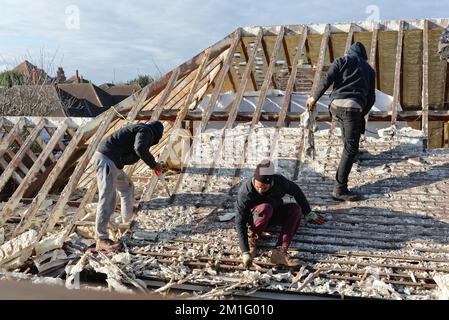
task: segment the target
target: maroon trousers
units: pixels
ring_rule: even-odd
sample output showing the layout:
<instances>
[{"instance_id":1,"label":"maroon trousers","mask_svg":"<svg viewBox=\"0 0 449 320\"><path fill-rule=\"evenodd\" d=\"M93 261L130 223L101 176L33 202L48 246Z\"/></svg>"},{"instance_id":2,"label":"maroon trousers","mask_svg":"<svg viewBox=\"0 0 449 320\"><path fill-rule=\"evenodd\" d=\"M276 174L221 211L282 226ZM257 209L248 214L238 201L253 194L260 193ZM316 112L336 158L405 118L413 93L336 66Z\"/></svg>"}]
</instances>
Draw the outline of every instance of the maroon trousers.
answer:
<instances>
[{"instance_id":1,"label":"maroon trousers","mask_svg":"<svg viewBox=\"0 0 449 320\"><path fill-rule=\"evenodd\" d=\"M300 224L302 211L300 206L294 203L285 204L274 212L273 208L270 204L264 203L253 208L253 220L250 226L250 230L255 234L255 239L260 239L261 234L266 230L269 225L281 225L282 229L277 242L277 246L281 246L286 249L288 248Z\"/></svg>"}]
</instances>

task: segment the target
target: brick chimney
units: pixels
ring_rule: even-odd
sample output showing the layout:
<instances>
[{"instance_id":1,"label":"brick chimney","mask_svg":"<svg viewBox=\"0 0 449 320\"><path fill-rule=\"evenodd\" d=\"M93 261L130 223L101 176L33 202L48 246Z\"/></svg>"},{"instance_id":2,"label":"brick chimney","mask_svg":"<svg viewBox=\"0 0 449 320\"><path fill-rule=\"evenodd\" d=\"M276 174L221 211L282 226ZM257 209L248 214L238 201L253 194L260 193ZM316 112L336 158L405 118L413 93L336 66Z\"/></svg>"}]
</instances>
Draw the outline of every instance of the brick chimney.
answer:
<instances>
[{"instance_id":1,"label":"brick chimney","mask_svg":"<svg viewBox=\"0 0 449 320\"><path fill-rule=\"evenodd\" d=\"M76 79L77 83L80 83L80 79L78 70L76 70Z\"/></svg>"},{"instance_id":2,"label":"brick chimney","mask_svg":"<svg viewBox=\"0 0 449 320\"><path fill-rule=\"evenodd\" d=\"M62 67L58 67L56 78L56 82L58 83L62 83L66 81L65 73Z\"/></svg>"}]
</instances>

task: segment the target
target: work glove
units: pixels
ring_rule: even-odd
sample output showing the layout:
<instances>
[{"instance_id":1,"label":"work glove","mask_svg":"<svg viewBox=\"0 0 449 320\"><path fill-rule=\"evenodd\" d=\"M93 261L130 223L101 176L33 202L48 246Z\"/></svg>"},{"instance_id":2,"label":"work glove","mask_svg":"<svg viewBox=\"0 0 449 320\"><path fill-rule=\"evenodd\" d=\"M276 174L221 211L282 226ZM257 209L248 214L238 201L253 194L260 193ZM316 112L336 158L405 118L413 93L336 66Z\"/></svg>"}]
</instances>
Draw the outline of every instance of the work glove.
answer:
<instances>
[{"instance_id":1,"label":"work glove","mask_svg":"<svg viewBox=\"0 0 449 320\"><path fill-rule=\"evenodd\" d=\"M315 107L316 103L316 102L313 97L309 97L307 100L306 104L309 111L313 111Z\"/></svg>"},{"instance_id":2,"label":"work glove","mask_svg":"<svg viewBox=\"0 0 449 320\"><path fill-rule=\"evenodd\" d=\"M310 223L320 225L324 223L325 221L325 217L313 211L310 211L309 213L305 215L305 218L308 223Z\"/></svg>"},{"instance_id":3,"label":"work glove","mask_svg":"<svg viewBox=\"0 0 449 320\"><path fill-rule=\"evenodd\" d=\"M247 268L251 265L252 261L252 258L250 253L248 252L243 252L242 255L242 259L243 265L246 269Z\"/></svg>"},{"instance_id":4,"label":"work glove","mask_svg":"<svg viewBox=\"0 0 449 320\"><path fill-rule=\"evenodd\" d=\"M157 163L155 167L153 168L152 169L156 176L161 176L165 171L166 173L166 167L164 163Z\"/></svg>"}]
</instances>

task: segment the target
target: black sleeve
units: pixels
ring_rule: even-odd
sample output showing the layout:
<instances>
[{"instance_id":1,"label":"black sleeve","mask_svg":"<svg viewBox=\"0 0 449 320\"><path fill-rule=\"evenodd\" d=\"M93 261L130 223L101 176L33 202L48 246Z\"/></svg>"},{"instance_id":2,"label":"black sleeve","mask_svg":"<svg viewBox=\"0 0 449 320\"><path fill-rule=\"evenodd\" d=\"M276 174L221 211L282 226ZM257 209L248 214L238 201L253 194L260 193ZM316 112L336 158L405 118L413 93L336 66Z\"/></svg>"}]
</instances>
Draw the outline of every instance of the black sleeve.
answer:
<instances>
[{"instance_id":1,"label":"black sleeve","mask_svg":"<svg viewBox=\"0 0 449 320\"><path fill-rule=\"evenodd\" d=\"M235 219L235 225L237 234L239 241L239 245L242 252L249 251L249 245L248 240L247 227L249 220L251 216L251 209L252 207L249 200L244 200L240 193L239 194L237 200L237 211Z\"/></svg>"},{"instance_id":2,"label":"black sleeve","mask_svg":"<svg viewBox=\"0 0 449 320\"><path fill-rule=\"evenodd\" d=\"M368 114L375 102L376 97L375 94L375 72L373 69L370 75L370 86L368 92L366 109L365 107L364 111L364 115Z\"/></svg>"},{"instance_id":3,"label":"black sleeve","mask_svg":"<svg viewBox=\"0 0 449 320\"><path fill-rule=\"evenodd\" d=\"M288 194L294 197L297 203L301 208L304 215L309 213L311 210L310 206L306 197L298 185L292 181L289 180L285 178L285 183L287 187L287 194Z\"/></svg>"},{"instance_id":4,"label":"black sleeve","mask_svg":"<svg viewBox=\"0 0 449 320\"><path fill-rule=\"evenodd\" d=\"M316 89L314 93L313 92L313 97L315 101L318 101L321 97L326 91L334 82L339 71L339 59L336 59L331 65L329 69L325 75L324 75Z\"/></svg>"},{"instance_id":5,"label":"black sleeve","mask_svg":"<svg viewBox=\"0 0 449 320\"><path fill-rule=\"evenodd\" d=\"M152 144L153 140L153 136L150 130L147 130L143 129L145 130L141 130L136 134L135 138L134 149L139 158L143 160L150 168L154 168L156 166L156 162L153 156L149 151L149 149Z\"/></svg>"}]
</instances>

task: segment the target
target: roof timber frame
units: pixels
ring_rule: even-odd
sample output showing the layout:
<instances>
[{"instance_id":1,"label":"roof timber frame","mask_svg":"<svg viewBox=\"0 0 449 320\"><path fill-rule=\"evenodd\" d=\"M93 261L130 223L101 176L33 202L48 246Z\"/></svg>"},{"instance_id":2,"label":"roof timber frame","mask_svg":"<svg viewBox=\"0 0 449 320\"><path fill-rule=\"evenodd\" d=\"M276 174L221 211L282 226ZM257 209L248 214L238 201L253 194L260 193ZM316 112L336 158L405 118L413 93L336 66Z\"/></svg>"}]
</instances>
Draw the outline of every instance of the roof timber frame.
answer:
<instances>
[{"instance_id":1,"label":"roof timber frame","mask_svg":"<svg viewBox=\"0 0 449 320\"><path fill-rule=\"evenodd\" d=\"M89 161L102 137L128 123L161 120L166 128L162 143L151 150L162 160L167 159L174 141L171 137L185 120L200 121L199 133L204 131L210 121L226 121L222 136L224 140L225 130L233 127L236 121L250 122L250 129L245 136L245 151L251 130L258 121L276 121L276 136L286 121L298 121L300 115L289 110L292 92L301 88L298 76L305 74L304 67L311 61L314 76L312 90L316 85L325 67L341 52L346 52L352 42L361 40L369 49L369 62L378 72L378 85L385 86L383 82L391 82L394 101L389 112L375 112L370 115L370 121L389 121L393 124L399 121L421 118L423 131L428 135L428 120L449 120L449 112L441 109L446 103L446 81L440 91L434 89L434 83L447 78L447 74L431 72L439 66L429 45L435 40L435 33L448 25L448 19L430 19L426 20L384 21L377 24L361 22L330 24L293 25L251 28L239 28L228 36L120 103L109 111L88 122L84 120L26 117L22 119L6 117L0 119L4 130L1 140L0 153L12 155L10 163L1 157L0 161L3 171L0 177L1 188L13 177L19 185L1 212L0 226L8 221L19 202L24 199L27 187L44 170L43 165L48 161L56 163L47 176L40 191L32 200L31 207L15 229L12 235L17 235L29 228L39 209L71 158L80 148L84 148L64 189L39 232L39 240L52 230L61 217L73 191L83 186L87 189L75 214L66 228L67 235L81 216L83 207L93 199L97 187ZM407 36L421 42L419 57L423 63L411 71L421 73L423 77L419 79L420 109L412 108L408 110L403 88L410 86L401 75L408 66L405 57L409 44ZM261 111L269 88L278 88L286 93L279 113L273 113ZM239 112L238 109L246 91L252 88L261 91L255 112ZM230 112L213 112L220 94L231 90L235 93ZM396 41L392 54L387 58L395 62L393 70L383 70L386 58L380 52L387 40L391 43L391 38ZM208 177L202 189L206 191L223 147L221 143L212 162ZM151 198L157 183L157 178L151 177L143 200ZM196 107L206 94L212 94L204 113L198 112ZM32 159L35 165L18 173L25 157ZM40 130L46 130L52 136L49 142L38 141ZM174 189L172 200L177 196L185 171L184 167ZM140 163L127 170L129 174L139 175L144 166ZM30 148L34 143L40 144L43 150L39 153L30 155ZM329 121L328 113L317 113L316 121ZM27 137L18 137L18 132L23 124L27 129ZM235 170L233 185L237 182L243 162ZM280 85L279 74L286 71L285 85ZM71 139L68 145L61 144L61 139L65 134ZM62 155L57 160L53 153L58 145ZM19 146L18 152L11 153L10 147L14 143ZM256 73L263 76L263 82L258 86ZM396 107L400 103L407 111L398 112ZM262 53L264 64L259 63ZM242 72L236 72L240 67L244 67ZM344 36L333 38L337 33ZM284 64L279 63L279 59L285 60ZM411 31L418 32L410 36ZM301 155L297 154L298 163Z\"/></svg>"}]
</instances>

